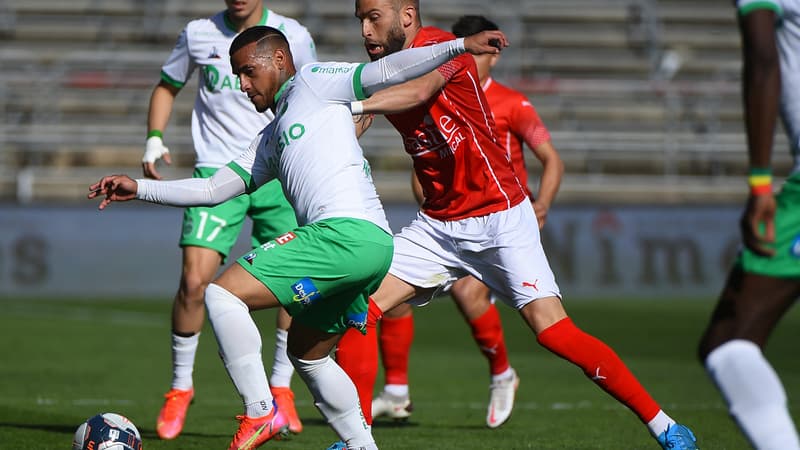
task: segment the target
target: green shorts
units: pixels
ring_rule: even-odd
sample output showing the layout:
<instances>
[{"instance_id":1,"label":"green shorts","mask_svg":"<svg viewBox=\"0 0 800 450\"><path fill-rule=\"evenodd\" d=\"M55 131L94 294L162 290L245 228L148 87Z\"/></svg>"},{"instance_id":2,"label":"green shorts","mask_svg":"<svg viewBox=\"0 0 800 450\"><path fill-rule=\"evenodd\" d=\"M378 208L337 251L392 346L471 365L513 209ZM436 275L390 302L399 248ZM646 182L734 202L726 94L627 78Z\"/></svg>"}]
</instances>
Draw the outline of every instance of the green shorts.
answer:
<instances>
[{"instance_id":1,"label":"green shorts","mask_svg":"<svg viewBox=\"0 0 800 450\"><path fill-rule=\"evenodd\" d=\"M331 218L300 227L273 240L267 242L237 260L239 264L271 290L293 319L309 327L330 333L343 333L349 326L365 333L369 296L377 289L390 267L393 251L392 236L371 222L348 218Z\"/></svg>"},{"instance_id":2,"label":"green shorts","mask_svg":"<svg viewBox=\"0 0 800 450\"><path fill-rule=\"evenodd\" d=\"M745 272L780 278L800 278L800 173L787 179L782 188L780 193L776 195L777 208L775 220L776 242L770 247L776 250L775 256L769 257L760 256L745 248L741 251L737 262Z\"/></svg>"},{"instance_id":3,"label":"green shorts","mask_svg":"<svg viewBox=\"0 0 800 450\"><path fill-rule=\"evenodd\" d=\"M297 227L294 211L284 195L279 181L273 180L252 193L238 196L214 207L191 207L184 210L182 233L179 245L182 247L189 246L203 247L215 250L221 254L224 260L237 240L247 215L251 216L253 223L251 238L253 248L258 245ZM209 178L219 169L209 168L195 168L193 178Z\"/></svg>"}]
</instances>

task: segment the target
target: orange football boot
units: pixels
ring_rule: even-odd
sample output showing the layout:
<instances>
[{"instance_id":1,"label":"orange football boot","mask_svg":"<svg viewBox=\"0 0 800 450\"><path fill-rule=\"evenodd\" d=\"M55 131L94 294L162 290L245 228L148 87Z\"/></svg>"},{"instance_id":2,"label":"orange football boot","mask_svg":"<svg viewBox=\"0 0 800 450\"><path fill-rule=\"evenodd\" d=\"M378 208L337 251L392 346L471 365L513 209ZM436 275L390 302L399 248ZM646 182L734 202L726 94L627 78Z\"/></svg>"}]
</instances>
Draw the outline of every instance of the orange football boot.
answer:
<instances>
[{"instance_id":1,"label":"orange football boot","mask_svg":"<svg viewBox=\"0 0 800 450\"><path fill-rule=\"evenodd\" d=\"M276 403L280 411L287 417L289 425L289 431L295 434L302 432L303 426L300 420L295 407L293 391L288 387L271 387L270 389Z\"/></svg>"},{"instance_id":2,"label":"orange football boot","mask_svg":"<svg viewBox=\"0 0 800 450\"><path fill-rule=\"evenodd\" d=\"M287 418L276 405L268 416L254 418L244 415L235 416L240 423L239 427L229 447L229 450L251 450L260 446L273 438L279 440L289 435Z\"/></svg>"},{"instance_id":3,"label":"orange football boot","mask_svg":"<svg viewBox=\"0 0 800 450\"><path fill-rule=\"evenodd\" d=\"M159 438L167 440L176 438L181 432L184 425L186 414L189 406L193 399L194 393L194 389L185 390L173 389L163 395L166 399L159 414L157 421L156 430Z\"/></svg>"}]
</instances>

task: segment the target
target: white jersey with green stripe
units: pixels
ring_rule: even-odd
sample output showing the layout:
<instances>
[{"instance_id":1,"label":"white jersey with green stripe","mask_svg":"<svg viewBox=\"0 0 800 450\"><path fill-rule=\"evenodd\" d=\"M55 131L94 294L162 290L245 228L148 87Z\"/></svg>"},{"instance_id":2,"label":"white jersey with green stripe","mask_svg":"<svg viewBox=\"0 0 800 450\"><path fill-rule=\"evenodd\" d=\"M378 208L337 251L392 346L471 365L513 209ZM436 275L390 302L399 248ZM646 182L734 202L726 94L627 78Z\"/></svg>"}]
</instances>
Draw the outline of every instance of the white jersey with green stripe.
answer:
<instances>
[{"instance_id":1,"label":"white jersey with green stripe","mask_svg":"<svg viewBox=\"0 0 800 450\"><path fill-rule=\"evenodd\" d=\"M300 225L316 222L325 218L346 217L367 220L391 233L383 208L372 180L370 167L356 137L350 102L364 98L361 82L361 71L365 64L347 63L312 63L304 66L282 86L276 97L275 118L252 143L248 150L228 165L243 178L250 192L275 177L280 180L286 197L293 206Z\"/></svg>"},{"instance_id":2,"label":"white jersey with green stripe","mask_svg":"<svg viewBox=\"0 0 800 450\"><path fill-rule=\"evenodd\" d=\"M228 50L237 33L223 11L209 18L190 21L180 35L172 53L162 67L161 80L181 89L198 68L200 74L199 87L192 114L192 136L196 154L196 167L220 168L238 156L246 149L252 138L272 120L272 112L258 113L248 98L240 89L238 78L232 73ZM265 8L260 25L267 25L280 30L286 35L297 66L316 61L316 52L312 38L307 29L294 19L287 18Z\"/></svg>"},{"instance_id":3,"label":"white jersey with green stripe","mask_svg":"<svg viewBox=\"0 0 800 450\"><path fill-rule=\"evenodd\" d=\"M744 15L758 9L768 9L774 11L777 17L776 30L776 40L780 56L781 74L781 112L795 162L794 173L800 172L800 0L738 0L736 4L740 14Z\"/></svg>"}]
</instances>

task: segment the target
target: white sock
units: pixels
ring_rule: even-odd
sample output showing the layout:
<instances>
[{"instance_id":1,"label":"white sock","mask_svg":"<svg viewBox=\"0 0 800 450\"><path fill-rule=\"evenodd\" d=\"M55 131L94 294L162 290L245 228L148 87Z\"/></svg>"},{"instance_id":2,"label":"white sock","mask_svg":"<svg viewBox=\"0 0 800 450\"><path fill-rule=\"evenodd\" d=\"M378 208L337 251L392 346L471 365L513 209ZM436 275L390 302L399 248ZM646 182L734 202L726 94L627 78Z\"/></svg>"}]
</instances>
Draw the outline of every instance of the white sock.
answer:
<instances>
[{"instance_id":1,"label":"white sock","mask_svg":"<svg viewBox=\"0 0 800 450\"><path fill-rule=\"evenodd\" d=\"M288 355L298 373L307 385L314 398L315 404L334 430L345 443L351 448L377 449L374 439L362 413L356 388L351 380L338 364L328 357L317 360L304 360Z\"/></svg>"},{"instance_id":2,"label":"white sock","mask_svg":"<svg viewBox=\"0 0 800 450\"><path fill-rule=\"evenodd\" d=\"M276 340L275 351L270 381L270 385L274 387L290 387L291 379L294 372L294 368L287 355L287 349L288 331L277 328L276 331Z\"/></svg>"},{"instance_id":3,"label":"white sock","mask_svg":"<svg viewBox=\"0 0 800 450\"><path fill-rule=\"evenodd\" d=\"M172 333L172 354L173 372L172 389L189 390L193 387L193 380L192 376L195 357L199 341L200 332L188 337L183 337Z\"/></svg>"},{"instance_id":4,"label":"white sock","mask_svg":"<svg viewBox=\"0 0 800 450\"><path fill-rule=\"evenodd\" d=\"M409 389L408 385L392 384L386 384L383 389L385 393L398 397L407 397L409 394Z\"/></svg>"},{"instance_id":5,"label":"white sock","mask_svg":"<svg viewBox=\"0 0 800 450\"><path fill-rule=\"evenodd\" d=\"M676 423L676 421L666 414L663 410L659 410L656 416L647 423L647 426L653 436L654 437L658 437L661 433L665 432L668 428Z\"/></svg>"},{"instance_id":6,"label":"white sock","mask_svg":"<svg viewBox=\"0 0 800 450\"><path fill-rule=\"evenodd\" d=\"M707 371L722 393L729 407L729 411L754 447L761 450L771 449L792 450L800 449L800 441L793 421L788 411L786 394L783 385L772 367L764 357L759 347L753 342L741 339L727 342L714 350L707 356L705 363Z\"/></svg>"},{"instance_id":7,"label":"white sock","mask_svg":"<svg viewBox=\"0 0 800 450\"><path fill-rule=\"evenodd\" d=\"M245 406L245 414L251 417L261 417L269 414L272 409L272 398L261 356L261 337L245 303L225 289L211 282L206 289L205 301L209 319L219 345L219 352L228 373L242 399Z\"/></svg>"},{"instance_id":8,"label":"white sock","mask_svg":"<svg viewBox=\"0 0 800 450\"><path fill-rule=\"evenodd\" d=\"M509 366L507 369L499 374L491 376L491 380L492 382L505 381L511 379L513 376L513 369Z\"/></svg>"}]
</instances>

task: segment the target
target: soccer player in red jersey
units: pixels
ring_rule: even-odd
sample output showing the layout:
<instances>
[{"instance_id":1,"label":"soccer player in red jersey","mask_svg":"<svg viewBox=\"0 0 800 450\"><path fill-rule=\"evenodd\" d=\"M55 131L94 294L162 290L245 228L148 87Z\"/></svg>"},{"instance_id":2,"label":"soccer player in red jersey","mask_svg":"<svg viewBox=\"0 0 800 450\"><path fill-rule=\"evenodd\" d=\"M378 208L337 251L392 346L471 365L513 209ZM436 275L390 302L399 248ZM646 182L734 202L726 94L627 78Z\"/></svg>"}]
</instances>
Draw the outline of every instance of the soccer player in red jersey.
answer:
<instances>
[{"instance_id":1,"label":"soccer player in red jersey","mask_svg":"<svg viewBox=\"0 0 800 450\"><path fill-rule=\"evenodd\" d=\"M496 134L512 162L514 170L527 192L537 216L539 229L544 225L549 208L559 188L563 172L563 162L551 142L550 134L533 106L525 95L499 83L492 78L491 69L499 62L500 54L474 55L480 84L492 111ZM508 420L513 410L515 392L520 380L508 360L501 321L488 287L473 276L467 276L453 283L450 292L462 315L468 323L475 341L489 363L491 381L486 423L489 428L497 428ZM372 417L386 416L396 419L404 419L410 415L412 406L408 388L408 361L413 335L413 322L412 307L406 302L384 313L379 334L379 343L385 378L384 390L372 401ZM483 16L467 15L458 19L451 28L456 37L468 36L485 30L498 30L497 25ZM542 173L537 195L533 196L527 184L527 170L522 149L526 143L542 165ZM412 180L415 196L421 204L424 200L421 187L415 175Z\"/></svg>"},{"instance_id":2,"label":"soccer player in red jersey","mask_svg":"<svg viewBox=\"0 0 800 450\"><path fill-rule=\"evenodd\" d=\"M519 312L542 346L581 368L587 377L633 411L664 449L696 449L695 439L690 430L667 415L643 387L612 349L598 339L579 329L568 316L561 302L561 294L541 245L536 215L521 181L517 177L496 133L494 119L480 84L473 57L461 55L418 79L385 90L362 102L354 102L351 108L354 114L365 113L384 114L400 133L422 187L425 200L416 218L394 237L394 253L390 271L372 297L367 334L363 336L347 332L339 343L337 359L358 388L362 406L371 404L378 359L375 326L382 313L404 302L428 298L462 276L472 275L481 280ZM360 20L365 47L372 60L405 48L426 46L453 38L452 34L436 28L421 26L418 0L356 0L356 15ZM370 420L369 407L364 413Z\"/></svg>"}]
</instances>

